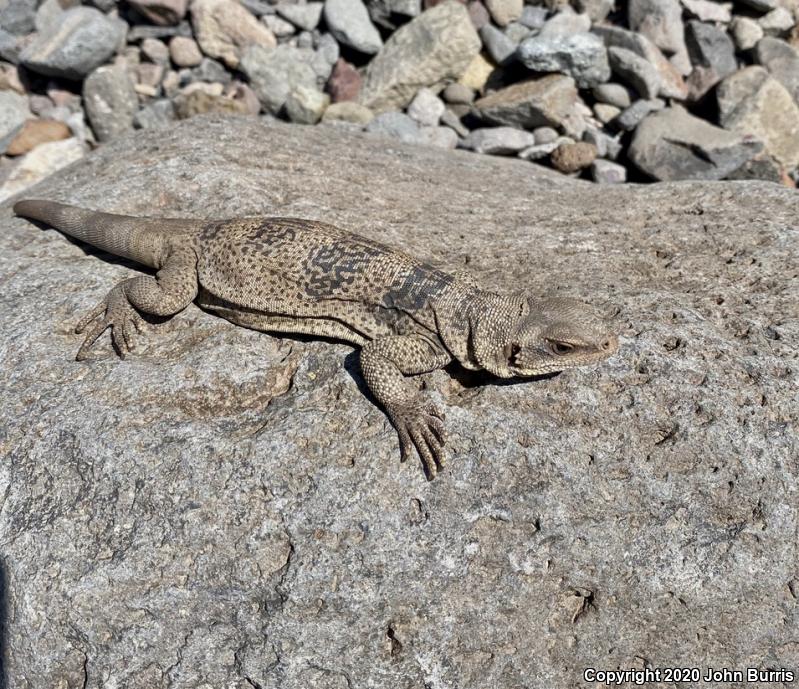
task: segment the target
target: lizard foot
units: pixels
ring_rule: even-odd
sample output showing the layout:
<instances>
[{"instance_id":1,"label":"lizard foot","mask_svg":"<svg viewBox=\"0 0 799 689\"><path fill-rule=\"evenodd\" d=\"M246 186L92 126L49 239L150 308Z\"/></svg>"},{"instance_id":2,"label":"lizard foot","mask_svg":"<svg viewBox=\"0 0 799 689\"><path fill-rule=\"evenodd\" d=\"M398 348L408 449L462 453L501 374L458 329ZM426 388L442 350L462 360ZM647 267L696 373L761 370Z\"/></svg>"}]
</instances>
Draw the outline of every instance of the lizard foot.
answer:
<instances>
[{"instance_id":1,"label":"lizard foot","mask_svg":"<svg viewBox=\"0 0 799 689\"><path fill-rule=\"evenodd\" d=\"M443 468L446 462L446 456L444 446L446 442L446 430L444 424L444 414L433 404L417 398L407 404L389 409L389 416L399 435L401 455L401 461L405 462L414 447L422 462L428 480L432 480Z\"/></svg>"},{"instance_id":2,"label":"lizard foot","mask_svg":"<svg viewBox=\"0 0 799 689\"><path fill-rule=\"evenodd\" d=\"M120 284L108 293L106 298L85 315L77 325L75 333L86 333L85 339L76 356L76 360L80 361L86 358L91 347L103 332L110 327L112 340L114 345L123 360L135 345L135 332L141 332L145 322L139 313L129 302L122 289Z\"/></svg>"}]
</instances>

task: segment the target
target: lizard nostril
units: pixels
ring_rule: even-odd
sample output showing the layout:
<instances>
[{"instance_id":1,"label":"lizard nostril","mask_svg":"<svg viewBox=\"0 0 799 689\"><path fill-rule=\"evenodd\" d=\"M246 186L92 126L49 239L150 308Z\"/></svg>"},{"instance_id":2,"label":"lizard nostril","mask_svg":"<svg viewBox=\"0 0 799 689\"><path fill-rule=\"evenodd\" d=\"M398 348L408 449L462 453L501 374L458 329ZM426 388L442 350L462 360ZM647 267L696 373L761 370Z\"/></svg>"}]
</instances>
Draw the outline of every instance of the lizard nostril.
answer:
<instances>
[{"instance_id":1,"label":"lizard nostril","mask_svg":"<svg viewBox=\"0 0 799 689\"><path fill-rule=\"evenodd\" d=\"M604 351L608 351L613 349L617 341L615 337L609 336L601 343L601 347Z\"/></svg>"}]
</instances>

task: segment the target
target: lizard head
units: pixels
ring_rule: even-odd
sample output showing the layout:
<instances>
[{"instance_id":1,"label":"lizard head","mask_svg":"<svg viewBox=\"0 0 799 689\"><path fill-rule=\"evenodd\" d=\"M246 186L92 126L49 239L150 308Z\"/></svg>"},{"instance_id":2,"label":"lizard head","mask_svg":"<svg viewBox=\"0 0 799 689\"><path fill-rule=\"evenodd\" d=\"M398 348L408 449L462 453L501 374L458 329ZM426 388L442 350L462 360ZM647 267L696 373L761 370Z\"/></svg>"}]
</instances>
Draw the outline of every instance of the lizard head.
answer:
<instances>
[{"instance_id":1,"label":"lizard head","mask_svg":"<svg viewBox=\"0 0 799 689\"><path fill-rule=\"evenodd\" d=\"M618 339L603 318L587 305L575 299L557 297L539 300L521 297L508 297L497 302L495 307L477 318L472 344L474 357L478 366L502 378L538 376L599 362L614 354L618 348Z\"/></svg>"}]
</instances>

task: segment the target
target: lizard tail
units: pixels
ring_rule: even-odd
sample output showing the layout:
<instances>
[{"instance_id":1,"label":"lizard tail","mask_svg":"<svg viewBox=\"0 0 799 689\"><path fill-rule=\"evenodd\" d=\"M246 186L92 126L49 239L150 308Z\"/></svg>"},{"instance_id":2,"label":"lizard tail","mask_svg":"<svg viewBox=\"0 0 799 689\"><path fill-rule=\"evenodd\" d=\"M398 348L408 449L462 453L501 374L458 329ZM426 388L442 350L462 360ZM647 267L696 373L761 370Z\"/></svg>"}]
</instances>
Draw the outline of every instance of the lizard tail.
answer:
<instances>
[{"instance_id":1,"label":"lizard tail","mask_svg":"<svg viewBox=\"0 0 799 689\"><path fill-rule=\"evenodd\" d=\"M45 200L22 200L14 204L13 209L17 215L41 221L75 238L102 250L154 268L160 268L166 256L169 234L195 231L199 221L184 219L156 219L110 214Z\"/></svg>"}]
</instances>

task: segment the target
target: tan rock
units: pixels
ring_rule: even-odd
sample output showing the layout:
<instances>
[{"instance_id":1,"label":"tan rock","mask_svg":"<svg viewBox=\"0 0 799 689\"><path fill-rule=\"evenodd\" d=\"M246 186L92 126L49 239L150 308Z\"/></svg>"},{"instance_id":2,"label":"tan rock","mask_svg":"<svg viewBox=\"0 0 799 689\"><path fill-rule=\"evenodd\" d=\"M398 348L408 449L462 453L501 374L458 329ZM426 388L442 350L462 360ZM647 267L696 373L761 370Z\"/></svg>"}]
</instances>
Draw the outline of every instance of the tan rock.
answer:
<instances>
[{"instance_id":1,"label":"tan rock","mask_svg":"<svg viewBox=\"0 0 799 689\"><path fill-rule=\"evenodd\" d=\"M7 155L16 156L26 154L41 144L68 139L71 135L71 131L66 124L58 120L38 119L33 119L27 121L9 145L6 151Z\"/></svg>"},{"instance_id":2,"label":"tan rock","mask_svg":"<svg viewBox=\"0 0 799 689\"><path fill-rule=\"evenodd\" d=\"M446 81L459 79L480 49L481 42L464 5L452 0L447 0L425 11L392 34L380 51L368 65L359 98L360 102L378 112L403 108L410 102L421 86L433 87L443 85Z\"/></svg>"},{"instance_id":3,"label":"tan rock","mask_svg":"<svg viewBox=\"0 0 799 689\"><path fill-rule=\"evenodd\" d=\"M482 53L478 53L472 60L460 78L457 83L474 91L482 91L490 76L497 67Z\"/></svg>"},{"instance_id":4,"label":"tan rock","mask_svg":"<svg viewBox=\"0 0 799 689\"><path fill-rule=\"evenodd\" d=\"M560 171L566 173L572 173L581 170L590 166L597 156L597 150L594 145L586 142L562 144L551 154L551 161L554 167Z\"/></svg>"},{"instance_id":5,"label":"tan rock","mask_svg":"<svg viewBox=\"0 0 799 689\"><path fill-rule=\"evenodd\" d=\"M202 54L196 42L191 38L180 36L174 36L169 44L170 57L176 66L181 67L193 67L200 64L202 60Z\"/></svg>"},{"instance_id":6,"label":"tan rock","mask_svg":"<svg viewBox=\"0 0 799 689\"><path fill-rule=\"evenodd\" d=\"M16 66L11 64L0 63L0 90L12 90L20 94L25 94L25 89L20 80L18 70Z\"/></svg>"},{"instance_id":7,"label":"tan rock","mask_svg":"<svg viewBox=\"0 0 799 689\"><path fill-rule=\"evenodd\" d=\"M203 52L210 57L220 59L229 67L234 68L238 65L243 49L251 45L259 45L265 48L275 48L276 40L272 32L262 24L236 0L193 0L191 7L192 22L197 40Z\"/></svg>"},{"instance_id":8,"label":"tan rock","mask_svg":"<svg viewBox=\"0 0 799 689\"><path fill-rule=\"evenodd\" d=\"M498 25L502 27L506 26L510 23L519 19L522 13L524 4L522 0L486 0L485 4L491 16Z\"/></svg>"},{"instance_id":9,"label":"tan rock","mask_svg":"<svg viewBox=\"0 0 799 689\"><path fill-rule=\"evenodd\" d=\"M524 128L531 128L541 126L561 126L573 112L577 99L577 91L575 83L571 77L555 74L519 83L504 88L476 101L475 105L487 119L493 123Z\"/></svg>"},{"instance_id":10,"label":"tan rock","mask_svg":"<svg viewBox=\"0 0 799 689\"><path fill-rule=\"evenodd\" d=\"M175 111L178 119L186 119L200 114L211 113L234 115L248 115L249 111L245 102L200 90L194 90L188 93L183 93L175 98Z\"/></svg>"},{"instance_id":11,"label":"tan rock","mask_svg":"<svg viewBox=\"0 0 799 689\"><path fill-rule=\"evenodd\" d=\"M330 104L325 111L322 117L322 122L339 121L349 122L359 124L368 124L374 117L374 113L367 107L355 102L347 101Z\"/></svg>"}]
</instances>

